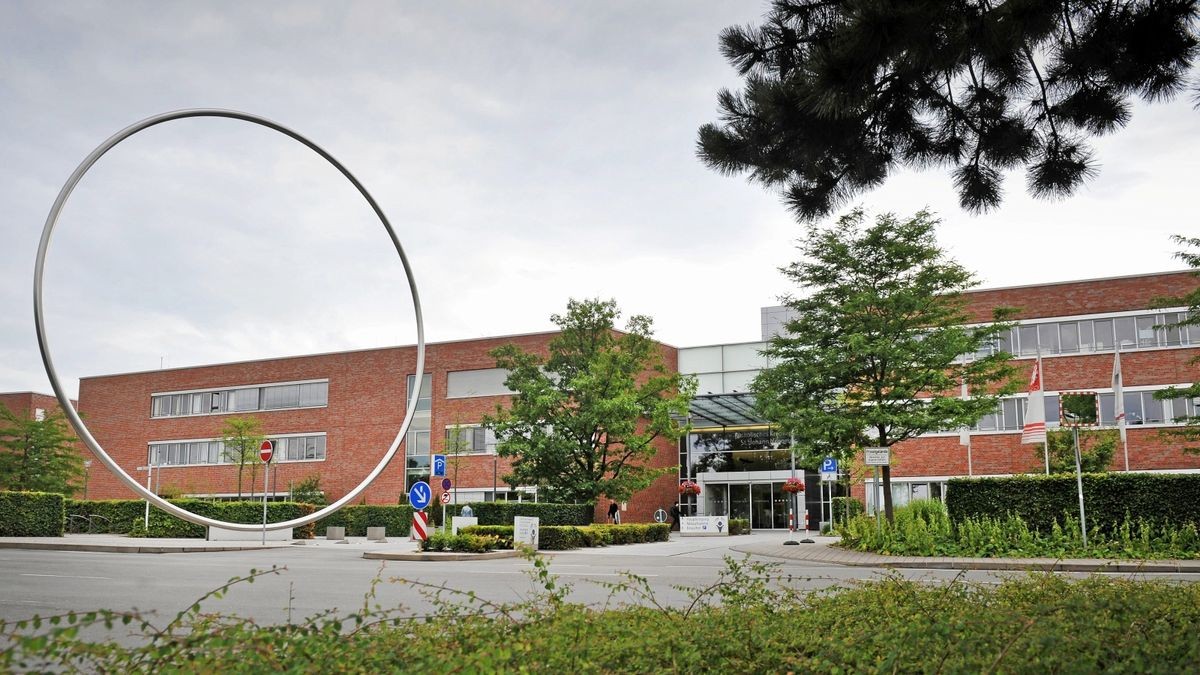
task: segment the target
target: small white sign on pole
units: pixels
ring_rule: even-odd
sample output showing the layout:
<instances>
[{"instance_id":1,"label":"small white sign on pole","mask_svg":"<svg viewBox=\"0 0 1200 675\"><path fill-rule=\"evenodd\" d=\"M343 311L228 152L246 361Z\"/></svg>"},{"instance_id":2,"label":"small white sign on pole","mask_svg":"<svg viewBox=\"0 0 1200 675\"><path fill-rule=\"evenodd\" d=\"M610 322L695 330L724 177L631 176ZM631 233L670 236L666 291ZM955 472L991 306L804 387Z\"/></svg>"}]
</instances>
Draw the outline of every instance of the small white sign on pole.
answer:
<instances>
[{"instance_id":1,"label":"small white sign on pole","mask_svg":"<svg viewBox=\"0 0 1200 675\"><path fill-rule=\"evenodd\" d=\"M864 448L864 456L865 464L869 466L888 466L890 463L890 449L885 446L880 448Z\"/></svg>"},{"instance_id":2,"label":"small white sign on pole","mask_svg":"<svg viewBox=\"0 0 1200 675\"><path fill-rule=\"evenodd\" d=\"M535 517L517 516L514 519L514 544L523 544L529 546L535 550L538 549L539 518Z\"/></svg>"}]
</instances>

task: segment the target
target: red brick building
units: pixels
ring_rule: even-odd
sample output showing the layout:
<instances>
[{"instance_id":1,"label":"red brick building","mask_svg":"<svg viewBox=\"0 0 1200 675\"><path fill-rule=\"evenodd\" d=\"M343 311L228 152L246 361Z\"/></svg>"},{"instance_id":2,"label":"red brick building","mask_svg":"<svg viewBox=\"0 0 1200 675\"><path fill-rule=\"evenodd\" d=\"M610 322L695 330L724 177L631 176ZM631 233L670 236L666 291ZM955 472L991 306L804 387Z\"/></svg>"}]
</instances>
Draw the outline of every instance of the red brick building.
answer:
<instances>
[{"instance_id":1,"label":"red brick building","mask_svg":"<svg viewBox=\"0 0 1200 675\"><path fill-rule=\"evenodd\" d=\"M1058 427L1058 393L1069 391L1097 392L1103 427L1115 427L1112 379L1115 345L1120 342L1130 471L1200 471L1200 457L1184 454L1159 432L1180 424L1178 417L1200 413L1200 400L1158 401L1152 393L1172 385L1189 385L1200 378L1200 326L1173 328L1187 307L1152 308L1158 298L1181 297L1200 286L1200 278L1189 272L1165 273L983 290L967 293L972 319L987 323L997 307L1015 308L1017 325L996 347L1012 353L1024 383L1028 380L1039 350L1043 357L1046 419L1051 429ZM701 497L686 499L685 511L750 519L754 528L786 527L789 498L780 488L792 472L786 438L774 433L753 409L752 381L758 371L771 365L759 352L787 319L787 308L763 308L762 341L679 349L680 371L697 376L699 394L692 404L693 431L680 447L681 476L701 483ZM957 431L926 435L892 448L892 492L896 505L921 497L944 497L947 480L963 476L997 476L1044 471L1041 445L1020 445L1027 393L1006 398L970 432L970 459ZM853 494L872 505L882 488L869 479L854 486ZM821 490L808 489L804 497L814 523L822 512ZM815 467L796 467L810 488L820 485ZM1110 470L1125 470L1124 449L1117 448Z\"/></svg>"},{"instance_id":2,"label":"red brick building","mask_svg":"<svg viewBox=\"0 0 1200 675\"><path fill-rule=\"evenodd\" d=\"M238 468L225 457L218 442L223 424L233 416L253 416L261 421L265 435L276 441L276 455L266 487L271 496L286 497L292 484L317 474L325 495L333 500L352 490L377 465L402 425L411 388L416 386L416 347L406 346L83 378L80 385L80 409L97 441L132 476L144 481L147 473L136 468L155 463L154 488L158 493L230 497L237 494ZM411 428L394 460L364 494L367 503L395 504L415 480L429 480L430 455L450 451L448 471L456 501L536 500L535 489L507 486L503 480L511 462L495 454L495 437L477 423L509 399L502 372L487 352L508 342L544 355L555 332L428 344L421 396ZM626 520L648 520L653 510L672 502L675 478L668 475L629 502ZM90 494L91 498L128 498L134 494L109 472L94 472ZM244 469L242 493L262 495L264 480L259 466ZM674 445L664 442L655 466L674 466ZM676 369L675 349L664 345L661 349L668 369ZM442 492L439 480L432 482L436 497Z\"/></svg>"}]
</instances>

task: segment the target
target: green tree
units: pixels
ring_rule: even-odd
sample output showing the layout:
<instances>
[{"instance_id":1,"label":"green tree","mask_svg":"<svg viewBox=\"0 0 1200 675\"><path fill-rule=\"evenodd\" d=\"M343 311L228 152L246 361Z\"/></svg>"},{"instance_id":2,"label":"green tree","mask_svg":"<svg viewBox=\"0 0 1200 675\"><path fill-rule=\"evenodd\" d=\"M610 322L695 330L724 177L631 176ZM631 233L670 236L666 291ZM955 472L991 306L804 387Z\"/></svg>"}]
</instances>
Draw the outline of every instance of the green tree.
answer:
<instances>
[{"instance_id":1,"label":"green tree","mask_svg":"<svg viewBox=\"0 0 1200 675\"><path fill-rule=\"evenodd\" d=\"M1187 306L1187 317L1173 326L1175 327L1188 326L1193 336L1200 332L1200 286L1182 297L1156 299L1155 305L1160 307ZM1164 429L1160 433L1169 439L1187 444L1200 443L1200 414L1193 406L1193 414L1175 420L1185 423L1182 427ZM1182 260L1190 267L1195 270L1194 275L1200 278L1200 238L1192 238L1175 235L1172 240L1185 248L1176 253L1176 257ZM1190 398L1194 402L1200 402L1200 382L1194 382L1188 387L1171 387L1155 393L1155 399L1166 400L1181 398ZM1185 453L1200 454L1200 446L1192 445L1184 445L1182 449ZM1191 359L1189 363L1193 365L1200 364L1200 356ZM1193 345L1196 338L1192 337Z\"/></svg>"},{"instance_id":2,"label":"green tree","mask_svg":"<svg viewBox=\"0 0 1200 675\"><path fill-rule=\"evenodd\" d=\"M312 473L302 479L293 486L291 490L291 501L316 505L325 505L327 501L323 491L320 486L320 473Z\"/></svg>"},{"instance_id":3,"label":"green tree","mask_svg":"<svg viewBox=\"0 0 1200 675\"><path fill-rule=\"evenodd\" d=\"M1079 434L1081 465L1083 473L1099 473L1108 471L1119 440L1119 433L1114 430L1081 430ZM1075 473L1075 463L1073 433L1070 429L1061 429L1047 432L1047 440L1051 473ZM1044 458L1042 448L1035 448L1033 455L1040 464Z\"/></svg>"},{"instance_id":4,"label":"green tree","mask_svg":"<svg viewBox=\"0 0 1200 675\"><path fill-rule=\"evenodd\" d=\"M594 504L602 495L621 502L675 468L652 468L646 464L657 454L653 442L661 438L674 442L685 433L686 425L678 421L686 416L696 382L666 369L658 344L652 339L651 318L636 315L629 318L623 333L613 328L620 314L615 301L585 300L569 300L566 314L550 317L561 331L550 343L547 359L510 344L491 351L498 367L509 370L506 386L514 392L509 409L498 407L495 416L487 416L483 422L495 431L500 456L514 457L512 474L503 478L510 484L536 485L554 494L556 499Z\"/></svg>"},{"instance_id":5,"label":"green tree","mask_svg":"<svg viewBox=\"0 0 1200 675\"><path fill-rule=\"evenodd\" d=\"M782 191L785 201L803 219L826 216L857 194L880 185L896 169L951 166L961 206L971 212L990 210L1001 202L1003 172L1025 166L1028 192L1037 197L1053 198L1068 195L1097 171L1087 139L1113 132L1128 123L1133 96L1148 101L1169 100L1184 88L1197 51L1196 1L958 0L951 2L894 2L886 0L776 0L761 26L731 26L720 34L721 52L746 80L741 93L722 90L718 95L721 123L704 125L699 132L698 154L710 167L727 174L747 172L752 180Z\"/></svg>"},{"instance_id":6,"label":"green tree","mask_svg":"<svg viewBox=\"0 0 1200 675\"><path fill-rule=\"evenodd\" d=\"M265 437L262 431L261 421L254 417L231 417L226 420L220 432L220 439L223 444L223 454L226 461L236 465L238 470L237 495L240 500L243 493L243 477L248 464L251 470L250 485L255 485L257 467L260 461L258 454Z\"/></svg>"},{"instance_id":7,"label":"green tree","mask_svg":"<svg viewBox=\"0 0 1200 675\"><path fill-rule=\"evenodd\" d=\"M805 291L803 296L784 299L793 314L784 333L772 339L764 352L775 365L760 373L753 384L760 412L815 458L829 454L847 459L851 443L888 447L921 434L967 426L996 409L999 395L1016 389L1008 354L1003 352L972 358L1010 325L999 321L973 327L962 292L977 284L972 274L950 259L936 244L934 230L937 221L924 211L905 221L886 214L864 229L864 213L857 209L826 230L813 227L799 249L803 258L781 270ZM892 518L890 467L882 467L886 517ZM961 382L967 382L971 396L963 400L959 395Z\"/></svg>"},{"instance_id":8,"label":"green tree","mask_svg":"<svg viewBox=\"0 0 1200 675\"><path fill-rule=\"evenodd\" d=\"M85 477L84 459L73 443L77 439L67 424L61 411L48 411L40 421L25 414L18 415L0 403L0 489L59 493L69 496L75 493Z\"/></svg>"}]
</instances>

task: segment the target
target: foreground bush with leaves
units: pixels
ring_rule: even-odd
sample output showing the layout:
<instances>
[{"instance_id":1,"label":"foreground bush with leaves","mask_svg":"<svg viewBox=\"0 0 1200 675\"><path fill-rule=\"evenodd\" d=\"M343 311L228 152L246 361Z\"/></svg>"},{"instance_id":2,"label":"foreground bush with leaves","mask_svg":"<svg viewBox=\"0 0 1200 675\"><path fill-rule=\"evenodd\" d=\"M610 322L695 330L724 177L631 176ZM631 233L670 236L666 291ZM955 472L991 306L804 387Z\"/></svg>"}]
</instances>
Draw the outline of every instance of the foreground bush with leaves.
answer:
<instances>
[{"instance_id":1,"label":"foreground bush with leaves","mask_svg":"<svg viewBox=\"0 0 1200 675\"><path fill-rule=\"evenodd\" d=\"M958 522L952 522L944 506L938 500L918 500L896 510L893 522L864 515L856 516L840 528L842 547L890 555L987 557L1096 558L1145 560L1154 559L1200 559L1200 534L1192 522L1175 525L1127 517L1113 528L1089 527L1088 546L1084 547L1079 520L1065 515L1062 525L1054 521L1044 532L1033 529L1019 516L1010 513L1000 517L966 518Z\"/></svg>"},{"instance_id":2,"label":"foreground bush with leaves","mask_svg":"<svg viewBox=\"0 0 1200 675\"><path fill-rule=\"evenodd\" d=\"M800 592L771 565L728 560L720 580L707 588L689 590L683 604L665 607L655 598L646 580L632 575L608 586L613 597L603 610L568 602L570 587L558 585L545 560L530 554L536 591L524 603L500 604L442 586L393 579L422 588L435 610L412 617L404 609L373 606L374 587L360 612L339 616L324 614L286 625L262 626L248 619L204 613L201 605L230 591L235 584L282 571L253 572L214 591L162 626L134 614L91 612L0 625L5 651L0 652L0 670L53 670L132 673L187 672L259 673L263 672L358 673L403 671L680 672L1064 672L1189 672L1200 660L1200 586L1095 577L1078 582L1052 575L1033 575L992 586L955 582L934 587L895 577L828 591ZM144 643L129 648L95 637L107 627L116 638L131 629Z\"/></svg>"}]
</instances>

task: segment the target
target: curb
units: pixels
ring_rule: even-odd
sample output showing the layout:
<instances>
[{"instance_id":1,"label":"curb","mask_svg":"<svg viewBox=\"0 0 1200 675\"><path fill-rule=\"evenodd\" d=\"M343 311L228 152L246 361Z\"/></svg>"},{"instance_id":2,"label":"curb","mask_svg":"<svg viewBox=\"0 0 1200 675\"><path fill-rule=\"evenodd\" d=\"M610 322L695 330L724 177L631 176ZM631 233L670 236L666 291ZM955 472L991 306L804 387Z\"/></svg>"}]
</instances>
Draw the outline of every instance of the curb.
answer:
<instances>
[{"instance_id":1,"label":"curb","mask_svg":"<svg viewBox=\"0 0 1200 675\"><path fill-rule=\"evenodd\" d=\"M867 567L897 569L937 569L1011 571L1141 573L1200 573L1200 561L1160 560L1102 560L1096 561L1064 559L942 558L924 557L916 559L893 559L877 554L848 553L844 556L832 555L817 557L806 557L789 555L790 551L774 551L761 547L734 547L737 552L795 561L828 564L850 567ZM826 551L838 551L827 546Z\"/></svg>"},{"instance_id":2,"label":"curb","mask_svg":"<svg viewBox=\"0 0 1200 675\"><path fill-rule=\"evenodd\" d=\"M483 553L431 552L406 553L394 552L363 552L363 558L374 560L412 561L457 561L511 558L519 557L521 552L513 550L500 550Z\"/></svg>"},{"instance_id":3,"label":"curb","mask_svg":"<svg viewBox=\"0 0 1200 675\"><path fill-rule=\"evenodd\" d=\"M282 546L243 545L231 546L224 545L212 546L208 545L186 546L123 545L87 544L71 544L51 542L0 542L0 549L46 550L121 553L145 553L150 554L183 553L220 552L264 550L283 548Z\"/></svg>"}]
</instances>

